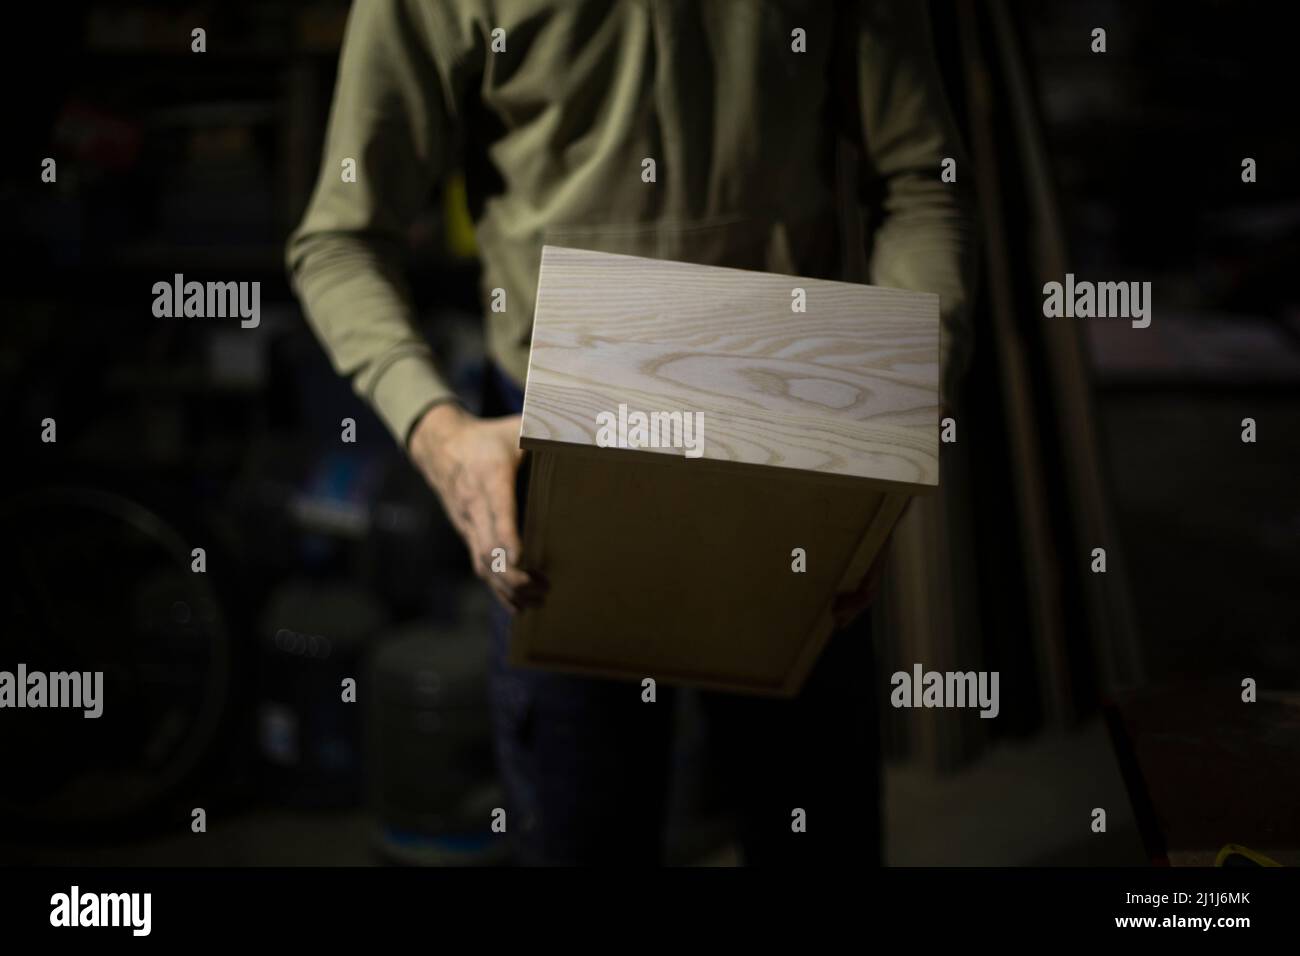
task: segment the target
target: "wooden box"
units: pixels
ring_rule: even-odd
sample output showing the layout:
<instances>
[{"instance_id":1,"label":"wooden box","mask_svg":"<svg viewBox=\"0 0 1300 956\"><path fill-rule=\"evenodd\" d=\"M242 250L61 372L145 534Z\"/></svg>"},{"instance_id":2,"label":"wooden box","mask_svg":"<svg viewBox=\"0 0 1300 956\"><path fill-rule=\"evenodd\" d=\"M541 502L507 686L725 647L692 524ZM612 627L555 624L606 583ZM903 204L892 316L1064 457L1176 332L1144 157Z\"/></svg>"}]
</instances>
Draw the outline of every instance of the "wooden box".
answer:
<instances>
[{"instance_id":1,"label":"wooden box","mask_svg":"<svg viewBox=\"0 0 1300 956\"><path fill-rule=\"evenodd\" d=\"M544 606L517 615L512 640L512 662L572 672L772 695L797 693L832 630L831 599L860 582L910 495L933 489L938 482L939 324L937 295L548 246L543 251L521 433L528 471L522 566L543 572L551 586ZM802 548L806 570L795 571Z\"/></svg>"}]
</instances>

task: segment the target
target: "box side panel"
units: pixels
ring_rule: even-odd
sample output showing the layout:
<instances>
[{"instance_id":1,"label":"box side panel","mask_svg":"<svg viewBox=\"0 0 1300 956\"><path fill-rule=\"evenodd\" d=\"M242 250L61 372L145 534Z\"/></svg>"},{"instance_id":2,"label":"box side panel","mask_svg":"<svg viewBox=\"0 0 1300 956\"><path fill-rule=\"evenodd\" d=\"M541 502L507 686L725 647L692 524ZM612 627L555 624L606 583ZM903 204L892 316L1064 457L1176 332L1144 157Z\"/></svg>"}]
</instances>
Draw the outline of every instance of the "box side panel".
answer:
<instances>
[{"instance_id":1,"label":"box side panel","mask_svg":"<svg viewBox=\"0 0 1300 956\"><path fill-rule=\"evenodd\" d=\"M516 662L573 671L765 693L788 693L824 641L830 601L887 497L874 489L756 473L745 477L693 470L690 462L605 460L543 453L534 463L525 528L524 562L546 574L551 586L545 605L517 616L513 650ZM796 547L806 553L806 570L798 574L791 568Z\"/></svg>"}]
</instances>

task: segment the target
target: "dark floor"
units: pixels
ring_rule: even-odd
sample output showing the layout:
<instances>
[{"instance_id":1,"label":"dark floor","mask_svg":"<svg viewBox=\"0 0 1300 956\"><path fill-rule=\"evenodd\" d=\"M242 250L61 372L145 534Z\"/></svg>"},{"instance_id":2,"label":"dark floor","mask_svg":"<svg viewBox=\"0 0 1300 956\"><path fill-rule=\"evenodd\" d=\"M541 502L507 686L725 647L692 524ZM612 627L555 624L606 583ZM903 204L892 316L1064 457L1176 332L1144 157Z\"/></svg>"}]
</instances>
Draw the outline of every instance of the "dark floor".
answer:
<instances>
[{"instance_id":1,"label":"dark floor","mask_svg":"<svg viewBox=\"0 0 1300 956\"><path fill-rule=\"evenodd\" d=\"M1142 865L1145 861L1115 763L1101 722L1094 722L1078 732L997 748L976 764L960 773L940 777L903 767L892 767L886 772L887 862L901 866ZM384 862L374 845L374 821L363 811L305 813L299 810L260 810L229 820L209 818L209 832L94 849L42 849L34 863L88 865L179 865L220 866L373 865ZM697 857L700 865L727 866L737 864L736 848L726 843ZM1107 833L1092 834L1090 824L1095 806L1107 809Z\"/></svg>"}]
</instances>

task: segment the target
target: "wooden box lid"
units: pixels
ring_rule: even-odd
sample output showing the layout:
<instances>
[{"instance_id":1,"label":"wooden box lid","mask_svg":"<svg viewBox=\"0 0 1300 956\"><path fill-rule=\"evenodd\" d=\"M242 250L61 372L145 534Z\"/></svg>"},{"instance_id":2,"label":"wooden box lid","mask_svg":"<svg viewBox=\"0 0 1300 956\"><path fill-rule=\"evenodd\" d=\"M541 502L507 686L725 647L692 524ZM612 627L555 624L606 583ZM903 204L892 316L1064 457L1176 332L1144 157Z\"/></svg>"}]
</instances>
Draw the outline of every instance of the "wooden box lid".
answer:
<instances>
[{"instance_id":1,"label":"wooden box lid","mask_svg":"<svg viewBox=\"0 0 1300 956\"><path fill-rule=\"evenodd\" d=\"M702 415L701 457L711 462L867 479L890 491L909 493L928 490L938 482L939 300L932 294L551 246L543 248L521 434L522 447L554 451L689 457L683 447L644 447L645 435L631 434L632 443L609 448L612 432L601 430L614 419L671 412Z\"/></svg>"}]
</instances>

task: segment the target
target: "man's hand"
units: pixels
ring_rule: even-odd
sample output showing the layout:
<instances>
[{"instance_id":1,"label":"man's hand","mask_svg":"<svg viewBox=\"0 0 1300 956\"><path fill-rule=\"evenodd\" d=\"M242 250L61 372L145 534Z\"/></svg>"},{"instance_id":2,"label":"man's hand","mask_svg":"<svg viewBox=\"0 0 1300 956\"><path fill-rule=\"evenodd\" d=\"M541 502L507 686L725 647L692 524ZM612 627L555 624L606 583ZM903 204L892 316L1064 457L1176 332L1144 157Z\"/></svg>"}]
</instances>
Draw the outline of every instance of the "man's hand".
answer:
<instances>
[{"instance_id":1,"label":"man's hand","mask_svg":"<svg viewBox=\"0 0 1300 956\"><path fill-rule=\"evenodd\" d=\"M840 630L849 624L874 603L878 596L882 576L894 530L910 508L912 499L907 502L886 539L881 546L871 567L864 578L854 590L836 595L832 605L832 611L835 627ZM945 402L940 406L939 423L953 414L950 406Z\"/></svg>"},{"instance_id":2,"label":"man's hand","mask_svg":"<svg viewBox=\"0 0 1300 956\"><path fill-rule=\"evenodd\" d=\"M468 547L475 573L489 585L494 595L512 612L540 603L545 589L544 581L517 568L521 547L516 526L515 478L523 454L517 445L521 419L518 415L492 419L477 419L452 402L431 407L412 430L409 442L410 455L441 501L450 520ZM505 571L493 571L493 551L499 547L505 551Z\"/></svg>"},{"instance_id":3,"label":"man's hand","mask_svg":"<svg viewBox=\"0 0 1300 956\"><path fill-rule=\"evenodd\" d=\"M912 499L909 498L878 551L866 575L854 590L836 595L832 604L832 613L835 629L842 629L846 627L861 614L873 605L878 596L883 573L888 557L893 534L899 524L910 508Z\"/></svg>"},{"instance_id":4,"label":"man's hand","mask_svg":"<svg viewBox=\"0 0 1300 956\"><path fill-rule=\"evenodd\" d=\"M835 629L843 629L874 603L878 595L883 569L886 562L890 540L893 533L882 545L865 577L854 590L836 595L832 604L832 612Z\"/></svg>"}]
</instances>

